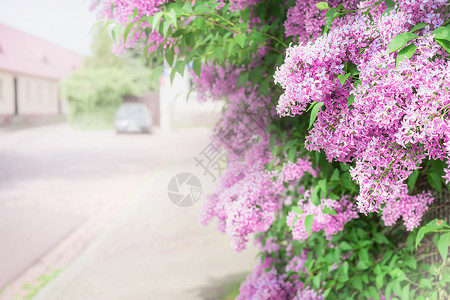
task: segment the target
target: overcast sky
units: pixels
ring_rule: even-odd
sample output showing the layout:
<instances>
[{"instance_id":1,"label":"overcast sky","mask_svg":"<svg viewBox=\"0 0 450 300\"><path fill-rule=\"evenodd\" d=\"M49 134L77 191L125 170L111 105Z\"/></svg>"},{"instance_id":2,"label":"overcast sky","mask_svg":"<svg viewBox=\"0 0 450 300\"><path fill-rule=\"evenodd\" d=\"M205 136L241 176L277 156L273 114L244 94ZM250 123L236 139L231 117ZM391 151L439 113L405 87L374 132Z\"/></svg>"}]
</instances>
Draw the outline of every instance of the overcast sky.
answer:
<instances>
[{"instance_id":1,"label":"overcast sky","mask_svg":"<svg viewBox=\"0 0 450 300\"><path fill-rule=\"evenodd\" d=\"M65 47L81 54L85 55L90 53L90 29L96 21L95 14L89 11L91 0L0 0L0 23L2 23Z\"/></svg>"}]
</instances>

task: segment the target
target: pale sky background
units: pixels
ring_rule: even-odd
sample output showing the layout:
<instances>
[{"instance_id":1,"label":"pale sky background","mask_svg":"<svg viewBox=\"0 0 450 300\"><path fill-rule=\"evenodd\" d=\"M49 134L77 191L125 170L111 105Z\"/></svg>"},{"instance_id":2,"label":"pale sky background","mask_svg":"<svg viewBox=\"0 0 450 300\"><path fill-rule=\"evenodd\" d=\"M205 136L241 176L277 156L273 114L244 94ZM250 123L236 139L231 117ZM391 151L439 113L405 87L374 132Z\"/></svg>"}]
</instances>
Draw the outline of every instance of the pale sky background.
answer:
<instances>
[{"instance_id":1,"label":"pale sky background","mask_svg":"<svg viewBox=\"0 0 450 300\"><path fill-rule=\"evenodd\" d=\"M4 24L52 42L83 55L88 55L90 51L91 34L90 33L91 27L95 24L97 20L94 12L89 11L91 0L0 0L0 23Z\"/></svg>"}]
</instances>

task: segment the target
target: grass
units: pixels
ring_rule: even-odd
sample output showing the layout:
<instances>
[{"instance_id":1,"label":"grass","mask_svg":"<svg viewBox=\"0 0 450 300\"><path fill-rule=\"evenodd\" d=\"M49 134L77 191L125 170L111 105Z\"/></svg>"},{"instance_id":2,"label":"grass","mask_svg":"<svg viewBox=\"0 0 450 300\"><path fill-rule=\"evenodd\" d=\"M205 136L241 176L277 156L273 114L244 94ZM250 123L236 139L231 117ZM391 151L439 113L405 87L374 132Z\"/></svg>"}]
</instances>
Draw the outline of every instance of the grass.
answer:
<instances>
[{"instance_id":1,"label":"grass","mask_svg":"<svg viewBox=\"0 0 450 300\"><path fill-rule=\"evenodd\" d=\"M224 300L234 300L239 294L239 290L240 286L245 278L242 280L241 280L230 282L222 286L223 292L222 297L219 299Z\"/></svg>"},{"instance_id":2,"label":"grass","mask_svg":"<svg viewBox=\"0 0 450 300\"><path fill-rule=\"evenodd\" d=\"M37 277L33 283L27 283L22 286L22 290L11 300L30 300L35 296L36 296L39 291L59 274L60 270L53 270L55 271L50 271L41 275Z\"/></svg>"}]
</instances>

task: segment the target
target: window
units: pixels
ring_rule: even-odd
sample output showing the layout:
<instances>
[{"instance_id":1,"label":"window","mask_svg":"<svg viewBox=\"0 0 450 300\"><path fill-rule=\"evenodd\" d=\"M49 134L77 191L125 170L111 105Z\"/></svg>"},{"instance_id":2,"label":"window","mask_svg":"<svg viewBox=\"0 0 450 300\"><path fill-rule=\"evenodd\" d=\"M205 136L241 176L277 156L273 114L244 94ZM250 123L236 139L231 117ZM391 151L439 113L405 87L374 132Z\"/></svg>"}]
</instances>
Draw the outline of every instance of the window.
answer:
<instances>
[{"instance_id":1,"label":"window","mask_svg":"<svg viewBox=\"0 0 450 300\"><path fill-rule=\"evenodd\" d=\"M31 87L30 80L26 80L25 87L25 94L26 100L27 102L31 102Z\"/></svg>"},{"instance_id":2,"label":"window","mask_svg":"<svg viewBox=\"0 0 450 300\"><path fill-rule=\"evenodd\" d=\"M43 97L42 96L42 84L39 82L36 83L37 87L37 91L36 95L38 101L36 102L41 103Z\"/></svg>"},{"instance_id":3,"label":"window","mask_svg":"<svg viewBox=\"0 0 450 300\"><path fill-rule=\"evenodd\" d=\"M3 86L3 81L0 77L0 101L3 101L3 89L4 91Z\"/></svg>"}]
</instances>

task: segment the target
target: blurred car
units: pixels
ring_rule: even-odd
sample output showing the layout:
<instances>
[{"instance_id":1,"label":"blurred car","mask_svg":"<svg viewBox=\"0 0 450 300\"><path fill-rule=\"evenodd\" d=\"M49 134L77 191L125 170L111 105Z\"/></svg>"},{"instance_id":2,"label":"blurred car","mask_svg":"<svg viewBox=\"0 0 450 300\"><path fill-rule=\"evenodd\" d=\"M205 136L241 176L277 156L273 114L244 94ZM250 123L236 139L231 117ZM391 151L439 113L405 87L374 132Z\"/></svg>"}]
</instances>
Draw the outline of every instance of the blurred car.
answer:
<instances>
[{"instance_id":1,"label":"blurred car","mask_svg":"<svg viewBox=\"0 0 450 300\"><path fill-rule=\"evenodd\" d=\"M150 116L150 113L146 105L141 103L122 103L116 112L114 121L115 127L117 133L134 132L149 133L152 124L152 120Z\"/></svg>"}]
</instances>

